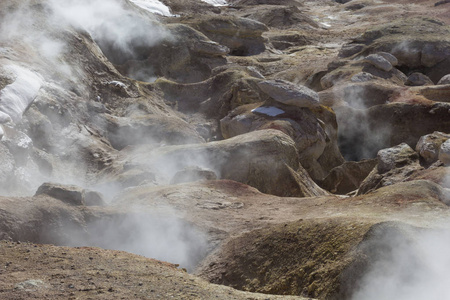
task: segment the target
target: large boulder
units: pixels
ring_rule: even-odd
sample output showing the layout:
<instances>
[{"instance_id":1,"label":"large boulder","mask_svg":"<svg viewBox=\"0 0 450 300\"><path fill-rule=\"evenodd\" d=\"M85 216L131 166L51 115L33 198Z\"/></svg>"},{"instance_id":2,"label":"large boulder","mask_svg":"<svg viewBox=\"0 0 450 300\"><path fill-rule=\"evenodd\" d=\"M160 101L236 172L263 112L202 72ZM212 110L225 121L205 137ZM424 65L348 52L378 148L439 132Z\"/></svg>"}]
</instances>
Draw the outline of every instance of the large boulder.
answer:
<instances>
[{"instance_id":1,"label":"large boulder","mask_svg":"<svg viewBox=\"0 0 450 300\"><path fill-rule=\"evenodd\" d=\"M224 118L220 122L222 134L224 138L228 138L257 130L270 128L279 130L287 134L295 141L302 166L307 170L311 177L315 180L319 180L325 177L330 170L343 162L337 143L337 127L334 113L326 108L320 106L312 109L290 105L285 105L278 101L269 100L261 105L256 104L239 107L231 112Z\"/></svg>"},{"instance_id":2,"label":"large boulder","mask_svg":"<svg viewBox=\"0 0 450 300\"><path fill-rule=\"evenodd\" d=\"M192 20L188 20L188 23L194 28L198 30L214 41L229 48L231 55L244 56L259 54L265 50L264 38L262 36L263 32L268 31L267 26L260 22L246 18L242 18L233 16L205 16L200 18Z\"/></svg>"},{"instance_id":3,"label":"large boulder","mask_svg":"<svg viewBox=\"0 0 450 300\"><path fill-rule=\"evenodd\" d=\"M393 67L389 60L388 60L381 55L375 54L370 54L372 55L368 55L364 60L364 62L368 63L383 71L388 72L393 68Z\"/></svg>"},{"instance_id":4,"label":"large boulder","mask_svg":"<svg viewBox=\"0 0 450 300\"><path fill-rule=\"evenodd\" d=\"M410 86L417 86L432 85L434 84L429 77L419 72L414 72L408 76L408 78L405 83L405 85Z\"/></svg>"},{"instance_id":5,"label":"large boulder","mask_svg":"<svg viewBox=\"0 0 450 300\"><path fill-rule=\"evenodd\" d=\"M230 66L229 68L219 67L215 69L212 77L201 82L189 84L184 84L159 78L155 83L156 87L161 90L166 101L183 113L201 113L207 118L218 121L224 117L232 110L242 105L259 102L263 101L257 83L262 77L254 68Z\"/></svg>"},{"instance_id":6,"label":"large boulder","mask_svg":"<svg viewBox=\"0 0 450 300\"><path fill-rule=\"evenodd\" d=\"M317 93L310 89L304 86L294 84L290 82L283 80L266 80L258 83L258 85L264 93L268 94L274 100L283 104L295 106L300 107L310 108L314 108L319 106L319 97Z\"/></svg>"},{"instance_id":7,"label":"large boulder","mask_svg":"<svg viewBox=\"0 0 450 300\"><path fill-rule=\"evenodd\" d=\"M70 185L65 185L50 183L45 183L40 186L36 192L35 196L44 194L59 200L70 205L81 206L85 206L84 195L84 190L78 186Z\"/></svg>"},{"instance_id":8,"label":"large boulder","mask_svg":"<svg viewBox=\"0 0 450 300\"><path fill-rule=\"evenodd\" d=\"M154 170L156 174L161 174L160 183L168 182L177 172L189 167L198 167L212 170L217 174L218 178L234 180L258 188L261 192L283 196L304 196L323 195L327 193L316 185L299 163L298 153L293 140L279 130L261 130L241 135L222 141L200 144L162 147L152 150L145 147L138 148L132 155L132 160L127 164L145 164L150 170Z\"/></svg>"},{"instance_id":9,"label":"large boulder","mask_svg":"<svg viewBox=\"0 0 450 300\"><path fill-rule=\"evenodd\" d=\"M392 185L396 183L406 181L413 173L423 169L419 162L419 155L411 147L404 143L390 148L380 150L377 155L377 165L361 184L358 191L359 195L364 194L384 186Z\"/></svg>"},{"instance_id":10,"label":"large boulder","mask_svg":"<svg viewBox=\"0 0 450 300\"><path fill-rule=\"evenodd\" d=\"M170 24L166 26L169 34L165 40L161 43L140 49L135 50L140 54L135 57L128 59L121 56L116 60L111 60L116 64L118 69L124 74L130 77L141 81L152 82L158 77L165 77L180 82L196 82L204 80L208 78L215 67L226 64L225 56L230 52L229 48L211 40L200 32L188 26L181 24Z\"/></svg>"}]
</instances>

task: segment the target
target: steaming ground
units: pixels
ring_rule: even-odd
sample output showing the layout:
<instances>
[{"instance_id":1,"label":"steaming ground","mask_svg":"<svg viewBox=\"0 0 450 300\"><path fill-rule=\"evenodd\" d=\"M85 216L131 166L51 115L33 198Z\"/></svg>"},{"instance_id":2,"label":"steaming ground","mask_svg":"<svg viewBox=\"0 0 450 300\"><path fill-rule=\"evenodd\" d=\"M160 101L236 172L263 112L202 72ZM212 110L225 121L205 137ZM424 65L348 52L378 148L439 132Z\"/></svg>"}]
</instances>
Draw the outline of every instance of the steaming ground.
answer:
<instances>
[{"instance_id":1,"label":"steaming ground","mask_svg":"<svg viewBox=\"0 0 450 300\"><path fill-rule=\"evenodd\" d=\"M349 249L372 248L377 250L351 299L356 300L387 299L449 299L447 272L450 262L450 230L446 223L435 225L433 219L448 215L442 190L426 180L417 181L417 191L408 181L385 186L369 194L356 197L331 195L314 185L321 197L289 198L266 195L247 185L226 180L191 183L204 173L213 178L222 176L219 166L228 165L244 171L248 161L227 161L233 154L254 155L264 167L273 163L255 149L253 153L231 143L226 152L219 142L203 147L206 140L220 139L219 119L198 120L182 113L183 100L195 98L195 111L211 107L215 114L249 105L248 114L255 113L271 120L260 127L289 132L283 125L290 108L262 97L254 86L264 75L268 79L280 78L317 88L329 62L337 57L340 46L381 19L387 23L403 14L420 14L422 8L415 4L406 8L380 1L356 1L344 6L333 1L303 1L300 11L284 5L283 20L269 25L262 37L256 34L264 25L241 20L246 32L236 31L234 36L241 44L233 53L241 53L243 48L265 42L266 51L258 56L226 55L227 50L198 31L194 45L176 44L168 28L193 35L196 17L175 18L170 7L182 6L185 1L65 0L48 0L45 5L34 5L35 1L16 1L10 10L0 10L0 135L3 139L0 150L5 158L1 171L1 195L28 197L0 199L1 233L12 232L8 239L21 240L35 230L53 243L75 247L84 246L121 250L177 264L191 272L197 271L201 263L204 279L215 274L214 281L222 283L238 269L235 281L252 291L301 294L321 298L335 286L322 286L318 278L335 276L352 257L343 255L339 246L317 238L331 229ZM50 246L24 245L1 242L0 251L9 252L0 258L4 286L0 287L13 300L22 291L46 297L45 290L57 286L60 295L73 288L74 284L63 281L73 277L86 283L97 275L106 277L102 283L76 286L72 293L92 292L104 295L115 292L113 286L101 286L114 276L122 297L132 297L129 291L134 290L136 298L158 292L158 298L207 299L220 295L222 299L259 298L266 296L244 294L200 283L217 292L204 295L185 282L199 280L165 270L161 285L148 286L146 279L161 271L152 264L152 273L143 268L150 261L121 253L89 249L70 249L62 253ZM375 157L378 148L388 144L391 133L389 126L368 124L373 91L352 81L349 85L327 91L344 104L335 109L340 132L344 132L341 149L348 161ZM131 62L139 66L153 57L142 57L145 50L156 46L166 47L167 53L176 54L165 63L195 61L213 77L200 83L184 84L156 77L152 67L129 69L128 76L147 82L138 82L122 75L116 70ZM31 197L44 181L72 184L85 188L102 187L105 206L84 206L48 195ZM220 17L230 8L230 19L238 15L265 20L263 13L280 11L274 1L242 1L232 8L223 0L204 0L211 11L198 11L204 17ZM393 221L444 229L407 228L359 244L368 226ZM123 258L140 262L138 279L129 270L116 278ZM313 15L319 26L310 20L308 31L287 27L288 21L303 22L303 12ZM297 260L286 260L306 250L312 251L303 265L295 270ZM179 174L197 174L181 185L172 184ZM245 175L260 183L260 169L251 167ZM59 268L43 275L36 271L53 264ZM410 46L406 41L393 50L406 52ZM296 144L291 138L277 136L273 140ZM218 30L221 41L226 42L230 32ZM77 264L64 260L67 253L77 258ZM262 237L255 244L247 240L262 232ZM281 252L293 245L303 245L290 253ZM374 97L381 102L372 106L385 104L390 98ZM273 277L279 283L276 288L268 289ZM180 70L171 64L167 76ZM110 259L98 264L98 253ZM223 249L229 250L234 256L220 256ZM334 224L343 220L348 223L344 229ZM71 273L79 264L83 275ZM317 117L319 127L329 125ZM31 270L26 264L30 257L34 264ZM300 287L299 275L308 283ZM259 12L263 2L271 5ZM287 168L291 177L300 175ZM349 63L343 59L335 65ZM20 181L9 184L12 177ZM288 246L277 250L277 244ZM360 234L355 239L349 232ZM248 249L262 250L254 253Z\"/></svg>"},{"instance_id":2,"label":"steaming ground","mask_svg":"<svg viewBox=\"0 0 450 300\"><path fill-rule=\"evenodd\" d=\"M448 254L450 250L450 229L447 221L441 229L422 229L414 232L410 232L411 236L404 236L392 234L387 234L380 239L370 243L370 247L381 249L379 256L373 262L364 276L357 291L353 296L351 300L397 299L401 300L405 299L430 299L434 300L443 299L450 299L448 289L450 281L447 275L450 262Z\"/></svg>"},{"instance_id":3,"label":"steaming ground","mask_svg":"<svg viewBox=\"0 0 450 300\"><path fill-rule=\"evenodd\" d=\"M205 255L208 249L206 236L192 225L177 216L173 209L168 208L165 213L139 213L135 207L136 213L132 212L125 214L99 220L88 224L86 229L88 234L74 230L70 233L70 239L61 241L57 244L60 244L75 247L82 246L92 246L115 250L121 250L151 258L171 262L177 264L191 272Z\"/></svg>"},{"instance_id":4,"label":"steaming ground","mask_svg":"<svg viewBox=\"0 0 450 300\"><path fill-rule=\"evenodd\" d=\"M3 72L9 75L9 83L0 92L0 100L1 124L5 124L5 131L11 135L13 128L22 120L22 116L35 100L39 103L58 88L58 84L65 85L68 77L73 90L80 91L82 97L91 98L100 97L84 92L90 89L86 80L88 70L82 70L76 61L66 60L70 55L72 46L66 39L66 30L86 31L99 45L105 45L133 58L137 43L141 47L150 47L159 43L170 35L152 14L144 14L125 1L69 1L46 1L45 10L37 13L29 6L27 1L19 2L0 21L0 48L8 58L2 61ZM165 215L134 213L126 214L113 220L103 220L87 224L88 228L81 231L68 225L60 235L68 238L59 239L56 234L51 240L59 245L82 246L100 246L107 249L119 249L146 256L176 263L191 271L206 252L207 246L205 235L176 216L173 210ZM18 196L31 196L43 182L48 181L86 186L90 184L86 174L89 168L82 155L84 145L74 145L72 139L79 135L83 139L76 124L62 129L62 133L67 139L60 139L48 149L60 157L69 156L70 160L76 161L76 165L65 165L61 170L53 169L53 175L45 176L37 172L35 164L16 167L15 173L27 186L25 190L12 185L6 186L1 195ZM143 7L148 11L166 16L171 15L169 8L158 1L136 1L136 5ZM23 133L21 139L17 141L19 147L26 149L33 147L33 141ZM20 53L22 45L33 49L30 56ZM123 82L111 81L116 87L127 88ZM109 189L121 190L121 187L109 185ZM17 56L27 59L22 62L17 62ZM3 127L1 131L3 137L4 132Z\"/></svg>"}]
</instances>

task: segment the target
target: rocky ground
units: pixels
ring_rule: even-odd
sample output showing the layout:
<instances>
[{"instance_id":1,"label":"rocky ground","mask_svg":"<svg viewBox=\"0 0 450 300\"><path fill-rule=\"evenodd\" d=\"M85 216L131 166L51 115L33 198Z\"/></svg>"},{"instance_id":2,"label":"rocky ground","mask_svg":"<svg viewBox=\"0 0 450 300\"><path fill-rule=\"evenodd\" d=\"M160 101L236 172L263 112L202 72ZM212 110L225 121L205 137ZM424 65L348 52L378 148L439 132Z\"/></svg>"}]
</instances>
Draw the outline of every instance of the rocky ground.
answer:
<instances>
[{"instance_id":1,"label":"rocky ground","mask_svg":"<svg viewBox=\"0 0 450 300\"><path fill-rule=\"evenodd\" d=\"M450 4L445 1L319 0L240 0L220 1L180 0L142 1L121 0L95 1L13 0L0 3L0 253L0 298L5 299L342 299L447 299L446 268L450 249L448 224L450 197Z\"/></svg>"}]
</instances>

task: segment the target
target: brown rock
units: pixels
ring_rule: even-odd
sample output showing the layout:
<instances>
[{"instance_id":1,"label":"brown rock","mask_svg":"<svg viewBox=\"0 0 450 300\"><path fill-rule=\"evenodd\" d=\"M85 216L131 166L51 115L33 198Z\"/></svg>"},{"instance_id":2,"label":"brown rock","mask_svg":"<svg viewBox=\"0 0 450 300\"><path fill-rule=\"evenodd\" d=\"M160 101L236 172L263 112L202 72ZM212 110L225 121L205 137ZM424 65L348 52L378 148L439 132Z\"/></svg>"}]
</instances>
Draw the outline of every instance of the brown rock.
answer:
<instances>
[{"instance_id":1,"label":"brown rock","mask_svg":"<svg viewBox=\"0 0 450 300\"><path fill-rule=\"evenodd\" d=\"M136 150L133 156L133 162L144 162L149 168L169 179L173 177L175 173L187 167L197 166L215 171L219 178L235 180L257 188L264 193L289 196L322 195L327 193L317 186L302 168L299 163L297 150L294 141L287 135L277 130L259 130L254 132L240 135L223 141L191 145L163 147L150 151L144 147ZM296 173L298 169L300 173Z\"/></svg>"},{"instance_id":2,"label":"brown rock","mask_svg":"<svg viewBox=\"0 0 450 300\"><path fill-rule=\"evenodd\" d=\"M350 162L345 162L341 165L332 169L328 175L326 176L324 180L320 182L320 186L329 191L333 193L340 194L346 194L351 192L357 190L363 181L369 174L377 164L377 160L373 159L371 160L363 160L358 162L348 161Z\"/></svg>"},{"instance_id":3,"label":"brown rock","mask_svg":"<svg viewBox=\"0 0 450 300\"><path fill-rule=\"evenodd\" d=\"M232 16L207 16L189 22L189 24L207 36L212 40L220 44L228 47L231 50L230 55L245 56L259 54L265 50L264 39L261 34L269 29L264 24L257 21L245 18L241 18Z\"/></svg>"},{"instance_id":4,"label":"brown rock","mask_svg":"<svg viewBox=\"0 0 450 300\"><path fill-rule=\"evenodd\" d=\"M85 206L85 191L81 188L77 186L71 185L65 185L53 183L45 183L40 186L36 192L35 196L38 196L44 194L54 198L60 200L65 203L72 205L79 206Z\"/></svg>"}]
</instances>

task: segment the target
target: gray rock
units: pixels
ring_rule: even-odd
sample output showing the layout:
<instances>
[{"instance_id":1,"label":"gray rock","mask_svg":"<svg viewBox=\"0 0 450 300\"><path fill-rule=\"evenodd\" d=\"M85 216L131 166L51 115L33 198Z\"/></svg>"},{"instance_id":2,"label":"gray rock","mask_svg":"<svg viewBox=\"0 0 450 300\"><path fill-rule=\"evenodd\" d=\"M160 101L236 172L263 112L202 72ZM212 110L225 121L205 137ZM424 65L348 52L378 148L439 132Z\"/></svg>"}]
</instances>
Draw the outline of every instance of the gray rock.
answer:
<instances>
[{"instance_id":1,"label":"gray rock","mask_svg":"<svg viewBox=\"0 0 450 300\"><path fill-rule=\"evenodd\" d=\"M65 203L76 206L81 206L85 205L85 200L84 198L85 190L77 186L71 185L66 185L54 183L43 183L36 192L35 196L44 194L56 199L60 200Z\"/></svg>"},{"instance_id":2,"label":"gray rock","mask_svg":"<svg viewBox=\"0 0 450 300\"><path fill-rule=\"evenodd\" d=\"M46 286L44 282L42 280L36 279L30 279L16 284L15 289L18 290L22 290L31 291L36 289L41 288Z\"/></svg>"},{"instance_id":3,"label":"gray rock","mask_svg":"<svg viewBox=\"0 0 450 300\"><path fill-rule=\"evenodd\" d=\"M439 155L438 157L440 161L446 165L450 165L450 139L441 144L439 151Z\"/></svg>"},{"instance_id":4,"label":"gray rock","mask_svg":"<svg viewBox=\"0 0 450 300\"><path fill-rule=\"evenodd\" d=\"M344 58L349 57L360 52L364 49L365 45L363 44L346 44L345 46L344 44L339 52L339 57Z\"/></svg>"},{"instance_id":5,"label":"gray rock","mask_svg":"<svg viewBox=\"0 0 450 300\"><path fill-rule=\"evenodd\" d=\"M290 82L283 80L266 80L258 83L258 85L264 93L268 94L271 97L276 101L282 103L286 105L290 105L303 108L313 108L319 106L319 95L314 91L304 86L294 84Z\"/></svg>"},{"instance_id":6,"label":"gray rock","mask_svg":"<svg viewBox=\"0 0 450 300\"><path fill-rule=\"evenodd\" d=\"M363 61L370 64L383 71L389 72L393 67L389 60L388 60L384 57L382 55L376 54L372 54L368 56L363 60Z\"/></svg>"},{"instance_id":7,"label":"gray rock","mask_svg":"<svg viewBox=\"0 0 450 300\"><path fill-rule=\"evenodd\" d=\"M448 74L444 76L438 81L438 83L436 84L441 85L445 85L450 84L450 74Z\"/></svg>"},{"instance_id":8,"label":"gray rock","mask_svg":"<svg viewBox=\"0 0 450 300\"><path fill-rule=\"evenodd\" d=\"M411 158L414 159L418 158L418 154L408 145L405 143L389 148L380 150L377 155L378 163L378 167L377 165L378 172L382 174L391 170L409 161Z\"/></svg>"},{"instance_id":9,"label":"gray rock","mask_svg":"<svg viewBox=\"0 0 450 300\"><path fill-rule=\"evenodd\" d=\"M376 54L381 56L390 62L392 66L397 66L398 64L398 60L395 56L390 53L386 52L377 52Z\"/></svg>"},{"instance_id":10,"label":"gray rock","mask_svg":"<svg viewBox=\"0 0 450 300\"><path fill-rule=\"evenodd\" d=\"M423 74L418 72L415 72L409 75L407 80L405 83L405 85L412 86L419 86L430 85L434 85L434 84L429 77Z\"/></svg>"},{"instance_id":11,"label":"gray rock","mask_svg":"<svg viewBox=\"0 0 450 300\"><path fill-rule=\"evenodd\" d=\"M86 206L103 206L105 205L105 201L103 196L101 193L94 191L89 190L85 190L84 193L84 201Z\"/></svg>"},{"instance_id":12,"label":"gray rock","mask_svg":"<svg viewBox=\"0 0 450 300\"><path fill-rule=\"evenodd\" d=\"M168 180L161 180L160 184L167 184L169 180L173 178L176 173L189 167L196 166L202 169L214 170L220 179L229 179L255 187L262 192L282 196L303 196L324 195L328 193L316 185L300 164L297 149L294 142L290 137L278 130L259 130L225 140L203 144L197 144L161 147L157 149L149 150L146 146L136 150L132 163L146 161L146 169L153 170Z\"/></svg>"},{"instance_id":13,"label":"gray rock","mask_svg":"<svg viewBox=\"0 0 450 300\"><path fill-rule=\"evenodd\" d=\"M205 16L192 21L194 22L191 26L198 30L207 36L207 37L221 45L223 45L230 49L230 54L235 55L242 56L259 54L265 50L264 38L262 37L262 33L268 30L267 26L260 22L246 18L242 18L234 16Z\"/></svg>"},{"instance_id":14,"label":"gray rock","mask_svg":"<svg viewBox=\"0 0 450 300\"><path fill-rule=\"evenodd\" d=\"M438 160L439 154L439 150L441 146L446 140L450 139L450 134L446 134L441 132L436 131L431 134L428 134L420 138L416 146L416 150L419 154L424 160L427 164L431 164Z\"/></svg>"},{"instance_id":15,"label":"gray rock","mask_svg":"<svg viewBox=\"0 0 450 300\"><path fill-rule=\"evenodd\" d=\"M351 78L352 83L353 82L366 82L375 79L375 78L372 74L365 72L361 72L356 74Z\"/></svg>"}]
</instances>

